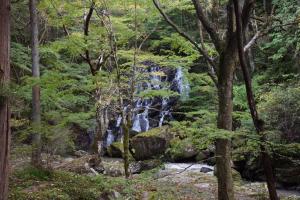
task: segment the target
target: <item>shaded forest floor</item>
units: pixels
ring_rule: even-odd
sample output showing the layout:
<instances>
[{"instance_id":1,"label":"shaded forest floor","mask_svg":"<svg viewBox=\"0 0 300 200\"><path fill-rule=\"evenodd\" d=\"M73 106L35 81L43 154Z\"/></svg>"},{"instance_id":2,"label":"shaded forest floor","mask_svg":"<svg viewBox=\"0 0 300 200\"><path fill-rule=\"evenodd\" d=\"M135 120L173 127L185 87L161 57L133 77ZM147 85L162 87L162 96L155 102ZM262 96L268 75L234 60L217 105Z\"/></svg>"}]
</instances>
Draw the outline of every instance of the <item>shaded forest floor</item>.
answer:
<instances>
[{"instance_id":1,"label":"shaded forest floor","mask_svg":"<svg viewBox=\"0 0 300 200\"><path fill-rule=\"evenodd\" d=\"M105 175L96 175L92 173L84 173L84 171L77 173L74 172L82 167L82 158L69 158L58 161L53 161L55 170L40 170L30 167L29 162L29 158L18 159L13 161L13 172L10 181L10 200L35 200L39 199L44 200L50 199L69 200L96 200L117 199L164 200L211 200L216 199L217 191L217 178L210 173L202 173L200 170L193 167L184 168L176 167L168 167L168 165L163 165L159 168L134 175L127 180L121 176L122 172L116 177ZM243 200L268 199L265 185L261 183L246 183L241 180L235 180L236 199ZM102 163L112 169L122 171L123 162L119 159L104 159ZM295 196L285 197L281 199L300 199Z\"/></svg>"}]
</instances>

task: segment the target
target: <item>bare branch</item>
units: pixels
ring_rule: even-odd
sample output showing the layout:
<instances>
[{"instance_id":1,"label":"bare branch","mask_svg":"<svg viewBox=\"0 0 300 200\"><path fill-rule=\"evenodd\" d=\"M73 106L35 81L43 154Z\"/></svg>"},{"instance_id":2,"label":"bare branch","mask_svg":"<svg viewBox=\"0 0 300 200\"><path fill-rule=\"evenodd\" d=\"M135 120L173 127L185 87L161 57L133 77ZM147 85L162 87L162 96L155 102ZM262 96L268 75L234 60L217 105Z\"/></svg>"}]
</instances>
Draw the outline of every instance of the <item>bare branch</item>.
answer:
<instances>
[{"instance_id":1,"label":"bare branch","mask_svg":"<svg viewBox=\"0 0 300 200\"><path fill-rule=\"evenodd\" d=\"M252 38L248 43L248 44L244 46L244 52L249 51L247 50L251 48L251 47L256 41L260 36L261 35L261 31L258 31Z\"/></svg>"}]
</instances>

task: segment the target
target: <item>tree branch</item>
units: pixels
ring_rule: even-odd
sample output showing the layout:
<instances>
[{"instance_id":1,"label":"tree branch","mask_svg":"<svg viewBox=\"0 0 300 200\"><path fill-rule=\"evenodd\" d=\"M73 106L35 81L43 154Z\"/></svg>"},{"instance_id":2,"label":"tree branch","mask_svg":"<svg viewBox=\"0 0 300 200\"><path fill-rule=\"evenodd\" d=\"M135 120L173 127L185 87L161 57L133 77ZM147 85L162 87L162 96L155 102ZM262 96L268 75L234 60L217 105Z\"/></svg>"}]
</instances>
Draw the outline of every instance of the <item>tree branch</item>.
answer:
<instances>
[{"instance_id":1,"label":"tree branch","mask_svg":"<svg viewBox=\"0 0 300 200\"><path fill-rule=\"evenodd\" d=\"M260 36L261 35L261 31L258 31L252 38L248 43L248 44L244 46L244 52L248 51Z\"/></svg>"},{"instance_id":2,"label":"tree branch","mask_svg":"<svg viewBox=\"0 0 300 200\"><path fill-rule=\"evenodd\" d=\"M253 9L254 8L255 0L245 0L245 1L241 15L242 15L242 25L243 27L247 27L250 20L250 16ZM245 31L245 28L242 30Z\"/></svg>"},{"instance_id":3,"label":"tree branch","mask_svg":"<svg viewBox=\"0 0 300 200\"><path fill-rule=\"evenodd\" d=\"M188 34L180 29L166 14L162 9L159 4L158 0L153 0L153 2L155 6L158 10L162 16L163 16L167 23L173 27L176 31L176 32L186 39L192 44L194 45L196 49L200 52L211 66L216 67L215 63L205 50L198 45Z\"/></svg>"},{"instance_id":4,"label":"tree branch","mask_svg":"<svg viewBox=\"0 0 300 200\"><path fill-rule=\"evenodd\" d=\"M215 46L217 51L219 52L219 55L222 51L223 47L221 40L219 36L216 28L213 23L209 21L207 17L205 15L201 5L199 1L200 0L192 0L193 3L196 10L196 13L204 28L207 31Z\"/></svg>"}]
</instances>

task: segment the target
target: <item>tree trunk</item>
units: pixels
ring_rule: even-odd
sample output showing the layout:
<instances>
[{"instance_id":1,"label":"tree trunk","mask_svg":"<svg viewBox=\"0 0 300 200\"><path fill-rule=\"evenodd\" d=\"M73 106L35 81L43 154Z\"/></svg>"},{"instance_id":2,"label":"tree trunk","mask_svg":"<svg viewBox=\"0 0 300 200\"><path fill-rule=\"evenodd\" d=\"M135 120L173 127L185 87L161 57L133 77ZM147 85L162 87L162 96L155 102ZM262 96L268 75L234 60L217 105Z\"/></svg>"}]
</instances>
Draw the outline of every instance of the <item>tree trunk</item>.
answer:
<instances>
[{"instance_id":1,"label":"tree trunk","mask_svg":"<svg viewBox=\"0 0 300 200\"><path fill-rule=\"evenodd\" d=\"M32 91L32 123L35 131L34 134L33 138L32 155L32 164L37 167L41 167L41 138L40 131L41 121L40 98L40 88L39 84L37 84L33 86ZM29 5L30 12L31 34L32 68L32 76L37 79L41 78L40 77L39 56L39 52L38 47L39 49L38 32L38 20L36 4L37 4L36 0L30 0Z\"/></svg>"},{"instance_id":2,"label":"tree trunk","mask_svg":"<svg viewBox=\"0 0 300 200\"><path fill-rule=\"evenodd\" d=\"M9 165L10 143L10 114L8 94L0 94L0 200L6 200L8 195L8 185ZM0 87L7 87L10 79L10 4L9 0L0 0L0 61Z\"/></svg>"},{"instance_id":3,"label":"tree trunk","mask_svg":"<svg viewBox=\"0 0 300 200\"><path fill-rule=\"evenodd\" d=\"M129 169L129 136L131 125L129 121L127 121L129 122L123 125L124 135L123 145L124 151L123 160L124 158L124 165L125 177L128 178L129 178L130 174Z\"/></svg>"},{"instance_id":4,"label":"tree trunk","mask_svg":"<svg viewBox=\"0 0 300 200\"><path fill-rule=\"evenodd\" d=\"M269 192L269 196L271 200L278 200L278 196L276 191L276 187L271 160L266 147L265 148L266 139L263 133L264 129L264 123L259 117L257 110L253 91L252 90L252 82L250 74L248 68L248 64L244 50L244 44L243 37L244 39L243 31L242 18L238 0L234 0L234 3L236 16L237 38L238 42L237 44L240 63L242 69L246 87L247 97L248 104L253 121L257 134L260 135L260 143L261 141L260 147L262 160L267 182Z\"/></svg>"},{"instance_id":5,"label":"tree trunk","mask_svg":"<svg viewBox=\"0 0 300 200\"><path fill-rule=\"evenodd\" d=\"M232 130L232 115L233 107L232 96L233 80L233 76L235 68L235 64L237 59L237 50L234 45L235 41L234 37L231 37L228 42L227 48L221 56L218 77L218 93L219 99L218 126L219 129L224 129L230 131ZM231 164L231 143L230 139L217 139L215 143L216 147L216 164L217 168L218 188L218 200L233 200L234 198L233 181L232 177Z\"/></svg>"}]
</instances>

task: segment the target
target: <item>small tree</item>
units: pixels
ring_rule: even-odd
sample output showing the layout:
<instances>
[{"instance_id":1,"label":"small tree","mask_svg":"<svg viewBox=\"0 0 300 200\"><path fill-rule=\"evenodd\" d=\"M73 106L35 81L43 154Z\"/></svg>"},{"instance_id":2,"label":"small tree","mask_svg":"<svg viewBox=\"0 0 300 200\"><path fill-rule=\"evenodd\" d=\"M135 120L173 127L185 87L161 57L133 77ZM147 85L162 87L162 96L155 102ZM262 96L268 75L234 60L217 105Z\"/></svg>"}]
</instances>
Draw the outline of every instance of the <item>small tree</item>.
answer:
<instances>
[{"instance_id":1,"label":"small tree","mask_svg":"<svg viewBox=\"0 0 300 200\"><path fill-rule=\"evenodd\" d=\"M37 167L41 167L42 163L41 162L41 136L40 129L41 123L40 92L40 88L39 84L35 84L32 88L32 123L34 127L35 132L33 138L32 162L33 165ZM36 81L38 81L40 77L39 56L39 43L38 34L39 36L38 29L38 18L36 4L37 4L36 0L30 0L29 5L30 14L31 32L31 46L32 68L32 76L38 80Z\"/></svg>"}]
</instances>

